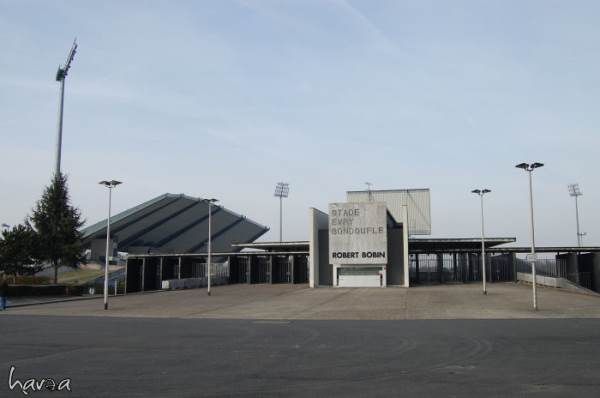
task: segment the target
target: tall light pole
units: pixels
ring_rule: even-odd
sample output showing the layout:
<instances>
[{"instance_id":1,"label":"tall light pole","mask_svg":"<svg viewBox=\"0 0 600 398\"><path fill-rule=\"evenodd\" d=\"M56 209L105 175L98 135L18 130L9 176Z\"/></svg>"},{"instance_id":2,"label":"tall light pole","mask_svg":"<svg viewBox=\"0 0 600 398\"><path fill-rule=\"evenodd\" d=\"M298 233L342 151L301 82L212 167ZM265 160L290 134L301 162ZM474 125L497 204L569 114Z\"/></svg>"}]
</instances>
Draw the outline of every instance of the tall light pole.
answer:
<instances>
[{"instance_id":1,"label":"tall light pole","mask_svg":"<svg viewBox=\"0 0 600 398\"><path fill-rule=\"evenodd\" d=\"M289 183L279 182L276 184L274 196L279 197L280 207L280 228L279 241L282 242L282 200L283 198L287 198L289 194Z\"/></svg>"},{"instance_id":2,"label":"tall light pole","mask_svg":"<svg viewBox=\"0 0 600 398\"><path fill-rule=\"evenodd\" d=\"M211 227L211 222L212 204L219 200L212 198L204 200L208 203L208 242L207 265L207 293L209 297L211 294L211 263L212 249L211 234L212 236Z\"/></svg>"},{"instance_id":3,"label":"tall light pole","mask_svg":"<svg viewBox=\"0 0 600 398\"><path fill-rule=\"evenodd\" d=\"M99 182L99 184L105 186L109 190L108 211L106 239L105 267L104 284L104 309L107 310L108 308L108 277L110 245L110 231L111 209L112 193L112 189L123 183L115 180L104 180Z\"/></svg>"},{"instance_id":4,"label":"tall light pole","mask_svg":"<svg viewBox=\"0 0 600 398\"><path fill-rule=\"evenodd\" d=\"M61 160L62 138L63 116L65 81L66 78L77 49L77 44L75 39L69 53L64 66L59 66L56 76L56 81L60 82L60 92L58 121L56 150L55 169L55 176L59 176L61 169Z\"/></svg>"},{"instance_id":5,"label":"tall light pole","mask_svg":"<svg viewBox=\"0 0 600 398\"><path fill-rule=\"evenodd\" d=\"M486 261L485 242L484 219L484 208L483 203L484 195L492 191L488 189L476 189L471 192L480 196L481 206L481 241L482 263L482 269L483 291L484 296L487 294L486 285Z\"/></svg>"},{"instance_id":6,"label":"tall light pole","mask_svg":"<svg viewBox=\"0 0 600 398\"><path fill-rule=\"evenodd\" d=\"M586 235L586 233L581 233L580 230L579 216L578 207L578 197L583 195L580 188L578 183L568 185L570 196L574 197L575 199L576 220L576 224L577 240L578 247L582 247L582 237Z\"/></svg>"},{"instance_id":7,"label":"tall light pole","mask_svg":"<svg viewBox=\"0 0 600 398\"><path fill-rule=\"evenodd\" d=\"M515 166L528 172L529 178L529 186L530 208L530 220L531 242L531 253L527 256L531 264L532 272L532 280L533 302L533 309L537 311L537 307L536 272L536 267L535 263L536 259L535 248L535 239L534 216L533 202L532 183L532 172L537 168L543 167L545 165L542 163L536 162L531 164L525 163L521 163Z\"/></svg>"}]
</instances>

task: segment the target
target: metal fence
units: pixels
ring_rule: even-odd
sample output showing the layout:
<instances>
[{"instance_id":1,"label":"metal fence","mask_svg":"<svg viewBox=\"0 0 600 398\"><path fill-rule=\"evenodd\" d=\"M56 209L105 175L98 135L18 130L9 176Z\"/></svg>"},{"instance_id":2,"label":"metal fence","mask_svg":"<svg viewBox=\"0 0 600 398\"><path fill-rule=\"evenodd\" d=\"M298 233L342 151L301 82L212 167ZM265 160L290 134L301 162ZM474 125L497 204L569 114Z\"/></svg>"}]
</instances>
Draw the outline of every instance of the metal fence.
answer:
<instances>
[{"instance_id":1,"label":"metal fence","mask_svg":"<svg viewBox=\"0 0 600 398\"><path fill-rule=\"evenodd\" d=\"M567 278L567 266L566 261L563 261L555 259L538 259L535 261L536 269L536 274L542 276L556 277L560 277ZM531 273L531 262L523 259L515 258L516 264L517 272L527 273Z\"/></svg>"},{"instance_id":2,"label":"metal fence","mask_svg":"<svg viewBox=\"0 0 600 398\"><path fill-rule=\"evenodd\" d=\"M207 270L207 263L203 262L199 262L191 264L191 276L183 279L171 279L163 281L161 287L171 289L181 289L205 287L208 285ZM211 263L211 285L221 285L229 283L229 264L226 262L222 263Z\"/></svg>"},{"instance_id":3,"label":"metal fence","mask_svg":"<svg viewBox=\"0 0 600 398\"><path fill-rule=\"evenodd\" d=\"M441 283L481 281L483 276L481 257L479 254L453 253L438 253L434 254L410 254L409 273L411 283ZM510 255L488 255L486 258L486 280L491 282L504 281L513 281L515 276L514 271L513 257Z\"/></svg>"},{"instance_id":4,"label":"metal fence","mask_svg":"<svg viewBox=\"0 0 600 398\"><path fill-rule=\"evenodd\" d=\"M577 268L573 268L571 272L569 272L568 263L568 259L563 257L559 257L554 259L538 259L535 261L536 271L536 275L553 277L558 278L564 278L574 283L589 289L593 289L592 272L577 272ZM531 273L531 262L526 260L517 258L516 261L517 272L527 273Z\"/></svg>"}]
</instances>

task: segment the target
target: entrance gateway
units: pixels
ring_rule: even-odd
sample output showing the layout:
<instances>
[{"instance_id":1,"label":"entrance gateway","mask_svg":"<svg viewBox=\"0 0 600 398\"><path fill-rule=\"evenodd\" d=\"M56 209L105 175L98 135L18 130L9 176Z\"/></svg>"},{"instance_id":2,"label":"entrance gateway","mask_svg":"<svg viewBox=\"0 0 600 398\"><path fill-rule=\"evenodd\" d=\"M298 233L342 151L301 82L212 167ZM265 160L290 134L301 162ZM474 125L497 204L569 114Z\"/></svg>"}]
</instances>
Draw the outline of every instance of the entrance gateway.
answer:
<instances>
[{"instance_id":1,"label":"entrance gateway","mask_svg":"<svg viewBox=\"0 0 600 398\"><path fill-rule=\"evenodd\" d=\"M386 272L388 261L387 218L387 205L383 202L333 203L329 205L329 262L333 267L333 285L340 287L385 287L387 278Z\"/></svg>"}]
</instances>

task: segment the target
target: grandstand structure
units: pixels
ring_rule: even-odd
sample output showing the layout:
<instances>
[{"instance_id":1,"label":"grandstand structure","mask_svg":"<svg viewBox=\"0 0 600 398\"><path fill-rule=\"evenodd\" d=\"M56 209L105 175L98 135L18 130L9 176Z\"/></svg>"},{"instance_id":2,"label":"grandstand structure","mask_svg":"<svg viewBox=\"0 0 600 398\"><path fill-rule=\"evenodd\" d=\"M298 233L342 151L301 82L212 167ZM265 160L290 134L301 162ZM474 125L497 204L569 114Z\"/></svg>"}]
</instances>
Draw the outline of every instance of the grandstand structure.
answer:
<instances>
[{"instance_id":1,"label":"grandstand structure","mask_svg":"<svg viewBox=\"0 0 600 398\"><path fill-rule=\"evenodd\" d=\"M130 254L175 253L206 253L208 248L208 204L206 200L181 194L166 193L111 217L111 252L114 257L118 251ZM213 204L211 214L212 233L211 234L212 248L213 252L228 252L239 250L231 245L235 243L251 243L267 232L269 228L221 206ZM91 250L91 261L104 261L106 245L106 220L103 220L82 230L84 247Z\"/></svg>"}]
</instances>

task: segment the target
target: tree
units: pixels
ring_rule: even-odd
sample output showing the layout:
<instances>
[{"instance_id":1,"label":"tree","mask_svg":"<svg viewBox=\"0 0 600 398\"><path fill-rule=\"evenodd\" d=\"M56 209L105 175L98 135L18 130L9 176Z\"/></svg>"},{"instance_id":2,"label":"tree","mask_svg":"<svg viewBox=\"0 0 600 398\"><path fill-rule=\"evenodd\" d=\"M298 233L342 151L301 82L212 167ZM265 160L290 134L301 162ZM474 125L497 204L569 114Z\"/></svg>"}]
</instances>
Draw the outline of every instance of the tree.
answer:
<instances>
[{"instance_id":1,"label":"tree","mask_svg":"<svg viewBox=\"0 0 600 398\"><path fill-rule=\"evenodd\" d=\"M25 223L24 225L17 225L10 229L4 230L0 242L0 268L6 275L31 275L38 271L39 267L36 264L36 234L29 224Z\"/></svg>"},{"instance_id":2,"label":"tree","mask_svg":"<svg viewBox=\"0 0 600 398\"><path fill-rule=\"evenodd\" d=\"M37 236L38 256L39 260L51 263L54 268L54 283L58 283L58 268L62 265L76 267L79 262L84 262L81 244L81 234L79 230L84 223L79 210L71 205L67 187L67 178L60 172L53 179L50 185L46 187L41 199L37 203L30 218Z\"/></svg>"}]
</instances>

